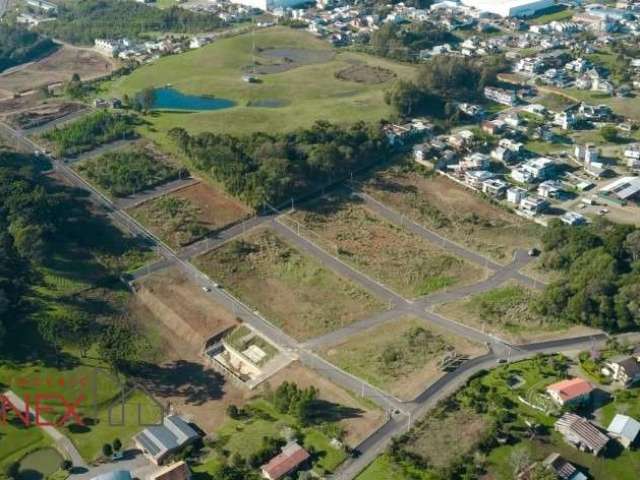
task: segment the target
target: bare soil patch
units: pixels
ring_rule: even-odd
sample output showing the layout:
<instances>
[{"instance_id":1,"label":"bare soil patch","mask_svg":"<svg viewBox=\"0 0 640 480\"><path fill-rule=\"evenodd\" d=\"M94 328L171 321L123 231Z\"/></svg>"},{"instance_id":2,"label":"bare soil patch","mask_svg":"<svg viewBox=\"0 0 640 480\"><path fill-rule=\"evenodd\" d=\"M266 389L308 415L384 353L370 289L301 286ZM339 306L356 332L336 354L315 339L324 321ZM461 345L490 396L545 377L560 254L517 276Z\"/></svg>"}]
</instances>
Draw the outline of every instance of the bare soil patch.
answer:
<instances>
[{"instance_id":1,"label":"bare soil patch","mask_svg":"<svg viewBox=\"0 0 640 480\"><path fill-rule=\"evenodd\" d=\"M204 183L199 183L192 186L176 191L169 195L188 200L200 207L201 207L202 213L199 220L207 225L212 230L218 229L234 223L244 218L251 213L249 208L231 197L211 187Z\"/></svg>"},{"instance_id":2,"label":"bare soil patch","mask_svg":"<svg viewBox=\"0 0 640 480\"><path fill-rule=\"evenodd\" d=\"M256 62L256 65L248 65L243 70L247 72L254 72L257 74L272 74L285 72L301 66L324 63L331 61L335 56L335 52L329 49L325 50L315 49L291 48L258 48L259 58Z\"/></svg>"},{"instance_id":3,"label":"bare soil patch","mask_svg":"<svg viewBox=\"0 0 640 480\"><path fill-rule=\"evenodd\" d=\"M2 91L0 89L0 116L8 115L16 112L35 107L43 103L45 104L50 102L42 102L41 96L36 93L19 95L14 96L12 92L7 92L7 97L3 99L1 95Z\"/></svg>"},{"instance_id":4,"label":"bare soil patch","mask_svg":"<svg viewBox=\"0 0 640 480\"><path fill-rule=\"evenodd\" d=\"M443 177L438 175L426 176L413 170L409 167L394 167L379 172L363 186L365 191L391 207L407 215L414 220L471 249L490 256L499 262L509 263L515 249L527 249L538 245L542 227L517 216Z\"/></svg>"},{"instance_id":5,"label":"bare soil patch","mask_svg":"<svg viewBox=\"0 0 640 480\"><path fill-rule=\"evenodd\" d=\"M352 81L357 83L370 84L379 84L387 82L395 78L396 74L390 70L377 66L371 66L364 64L356 64L348 67L336 73L336 78L347 81Z\"/></svg>"},{"instance_id":6,"label":"bare soil patch","mask_svg":"<svg viewBox=\"0 0 640 480\"><path fill-rule=\"evenodd\" d=\"M78 103L68 102L62 102L60 103L50 103L40 105L35 108L12 114L7 117L7 121L14 127L22 129L27 129L37 127L87 108L83 105Z\"/></svg>"},{"instance_id":7,"label":"bare soil patch","mask_svg":"<svg viewBox=\"0 0 640 480\"><path fill-rule=\"evenodd\" d=\"M90 49L79 48L68 45L64 45L54 53L24 68L13 71L5 75L0 75L0 90L5 90L13 92L23 92L36 89L40 87L69 81L74 73L78 73L83 81L107 75L113 71L116 65L114 60L108 58Z\"/></svg>"},{"instance_id":8,"label":"bare soil patch","mask_svg":"<svg viewBox=\"0 0 640 480\"><path fill-rule=\"evenodd\" d=\"M474 283L485 276L484 270L446 252L437 246L406 230L384 220L345 192L328 195L319 201L306 204L285 220L295 228L301 227L301 233L318 242L328 251L408 297L417 297L454 285Z\"/></svg>"},{"instance_id":9,"label":"bare soil patch","mask_svg":"<svg viewBox=\"0 0 640 480\"><path fill-rule=\"evenodd\" d=\"M384 412L358 401L356 397L313 371L296 362L285 368L269 379L268 383L270 388L274 390L282 383L286 381L293 381L299 386L304 388L315 386L319 391L319 398L325 401L359 410L358 414L350 418L342 419L340 423L346 431L345 442L353 448L370 435L372 431L384 424Z\"/></svg>"},{"instance_id":10,"label":"bare soil patch","mask_svg":"<svg viewBox=\"0 0 640 480\"><path fill-rule=\"evenodd\" d=\"M328 270L311 258L305 256L272 231L265 228L259 228L236 240L197 258L196 263L205 272L259 311L289 334L301 340L315 337L352 323L384 307L366 291Z\"/></svg>"},{"instance_id":11,"label":"bare soil patch","mask_svg":"<svg viewBox=\"0 0 640 480\"><path fill-rule=\"evenodd\" d=\"M341 368L406 401L412 400L430 384L446 373L440 367L440 363L445 357L457 354L471 358L486 353L486 349L481 345L473 343L463 338L447 334L444 330L433 327L414 317L405 317L365 331L347 339L343 342L329 348L322 352L323 356Z\"/></svg>"}]
</instances>

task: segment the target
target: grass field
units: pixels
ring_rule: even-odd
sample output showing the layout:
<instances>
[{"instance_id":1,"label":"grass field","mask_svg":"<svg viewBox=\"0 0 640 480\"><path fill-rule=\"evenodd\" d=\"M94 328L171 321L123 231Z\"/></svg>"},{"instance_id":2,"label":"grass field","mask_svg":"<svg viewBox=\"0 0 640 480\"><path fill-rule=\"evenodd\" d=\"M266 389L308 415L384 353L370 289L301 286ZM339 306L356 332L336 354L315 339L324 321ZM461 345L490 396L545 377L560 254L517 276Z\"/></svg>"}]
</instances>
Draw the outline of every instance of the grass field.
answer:
<instances>
[{"instance_id":1,"label":"grass field","mask_svg":"<svg viewBox=\"0 0 640 480\"><path fill-rule=\"evenodd\" d=\"M436 478L425 472L414 468L410 472L406 472L403 468L394 463L388 454L383 454L377 458L360 474L356 478L356 480L431 480Z\"/></svg>"},{"instance_id":2,"label":"grass field","mask_svg":"<svg viewBox=\"0 0 640 480\"><path fill-rule=\"evenodd\" d=\"M298 339L308 339L351 323L373 312L381 309L383 305L362 289L324 268L314 260L302 254L269 230L259 229L238 240L233 241L216 250L197 258L196 263L202 270L255 308L288 333Z\"/></svg>"},{"instance_id":3,"label":"grass field","mask_svg":"<svg viewBox=\"0 0 640 480\"><path fill-rule=\"evenodd\" d=\"M532 290L514 282L484 293L454 302L437 306L435 311L446 317L477 328L487 330L516 342L520 342L535 339L540 339L551 334L586 333L581 327L572 327L561 322L553 323L536 314L531 308L538 294Z\"/></svg>"},{"instance_id":4,"label":"grass field","mask_svg":"<svg viewBox=\"0 0 640 480\"><path fill-rule=\"evenodd\" d=\"M151 200L135 207L128 212L172 247L178 247L189 244L207 234L243 219L249 214L249 209L234 199L217 191L203 183L199 183Z\"/></svg>"},{"instance_id":5,"label":"grass field","mask_svg":"<svg viewBox=\"0 0 640 480\"><path fill-rule=\"evenodd\" d=\"M437 364L449 351L473 357L486 352L483 348L462 338L449 335L440 330L429 326L415 317L407 317L363 332L325 350L323 354L328 360L345 370L383 389L404 400L412 400L430 383L444 374Z\"/></svg>"},{"instance_id":6,"label":"grass field","mask_svg":"<svg viewBox=\"0 0 640 480\"><path fill-rule=\"evenodd\" d=\"M159 87L169 84L186 94L213 95L234 101L237 105L230 109L192 113L182 112L158 112L147 118L152 124L142 132L157 139L165 136L160 134L177 125L193 133L205 131L239 133L248 133L254 131L287 131L295 128L309 126L321 119L340 123L359 120L374 121L388 117L392 112L390 107L384 103L383 92L391 83L366 84L337 79L334 75L357 62L392 70L398 78L412 78L415 73L415 68L361 54L344 52L337 53L325 42L308 33L292 29L276 27L256 32L257 69L279 72L260 75L261 83L246 83L241 78L252 66L252 35L246 34L220 40L206 47L180 55L169 56L104 86L114 95L134 94L147 87ZM271 54L275 48L284 54L278 59ZM272 106L248 106L257 102Z\"/></svg>"},{"instance_id":7,"label":"grass field","mask_svg":"<svg viewBox=\"0 0 640 480\"><path fill-rule=\"evenodd\" d=\"M502 263L509 263L515 249L528 249L537 244L542 227L508 212L500 207L493 205L466 189L441 176L427 176L414 170L412 165L392 167L378 173L364 186L364 190L384 203L408 216L415 221L439 232L446 237L464 245L469 248L489 256Z\"/></svg>"},{"instance_id":8,"label":"grass field","mask_svg":"<svg viewBox=\"0 0 640 480\"><path fill-rule=\"evenodd\" d=\"M431 243L404 229L387 222L353 199L342 193L337 193L299 208L285 220L295 228L301 225L301 233L320 243L325 249L348 263L379 280L407 297L418 297L447 287L464 283L472 283L481 279L484 274L482 269L450 255Z\"/></svg>"}]
</instances>

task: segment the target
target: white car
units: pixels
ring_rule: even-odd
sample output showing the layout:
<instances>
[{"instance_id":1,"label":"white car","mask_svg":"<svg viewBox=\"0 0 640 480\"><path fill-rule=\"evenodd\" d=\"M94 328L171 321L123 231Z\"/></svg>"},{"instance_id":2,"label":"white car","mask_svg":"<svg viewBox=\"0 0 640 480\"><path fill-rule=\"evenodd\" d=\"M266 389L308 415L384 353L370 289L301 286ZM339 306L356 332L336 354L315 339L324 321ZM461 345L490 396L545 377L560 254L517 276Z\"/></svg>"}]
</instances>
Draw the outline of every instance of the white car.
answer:
<instances>
[{"instance_id":1,"label":"white car","mask_svg":"<svg viewBox=\"0 0 640 480\"><path fill-rule=\"evenodd\" d=\"M203 286L202 289L203 291L209 293L207 292L211 292L211 288L207 286Z\"/></svg>"}]
</instances>

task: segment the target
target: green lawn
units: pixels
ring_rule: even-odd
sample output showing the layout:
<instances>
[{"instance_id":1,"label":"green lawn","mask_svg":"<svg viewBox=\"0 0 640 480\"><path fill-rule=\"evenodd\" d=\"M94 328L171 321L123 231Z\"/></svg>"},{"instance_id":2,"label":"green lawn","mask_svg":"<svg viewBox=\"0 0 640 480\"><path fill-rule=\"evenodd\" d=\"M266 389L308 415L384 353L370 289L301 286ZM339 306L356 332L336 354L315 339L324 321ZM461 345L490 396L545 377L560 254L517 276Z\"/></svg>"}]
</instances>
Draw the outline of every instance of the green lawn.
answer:
<instances>
[{"instance_id":1,"label":"green lawn","mask_svg":"<svg viewBox=\"0 0 640 480\"><path fill-rule=\"evenodd\" d=\"M302 446L317 453L317 458L313 463L313 468L328 471L334 471L346 458L345 451L333 448L330 444L330 438L317 427L302 427L292 416L279 413L268 400L258 399L251 402L249 406L254 413L250 419L240 420L228 419L221 427L217 433L219 439L223 442L225 450L229 452L228 457L238 454L245 458L262 449L263 437L281 437L283 432L290 428L299 429L303 437Z\"/></svg>"},{"instance_id":2,"label":"green lawn","mask_svg":"<svg viewBox=\"0 0 640 480\"><path fill-rule=\"evenodd\" d=\"M570 19L573 15L574 11L563 6L560 10L545 14L539 16L529 20L529 23L534 24L544 24L549 23L553 21L565 21Z\"/></svg>"},{"instance_id":3,"label":"green lawn","mask_svg":"<svg viewBox=\"0 0 640 480\"><path fill-rule=\"evenodd\" d=\"M400 78L413 78L416 68L362 54L345 52L336 53L326 42L302 31L278 27L255 32L255 44L258 49L291 48L325 52L329 56L335 53L335 57L323 63L307 64L279 73L271 73L261 76L261 83L248 84L241 79L244 71L252 66L252 35L246 34L220 40L203 48L178 55L166 57L152 64L138 69L106 86L113 95L120 96L126 93L131 96L147 87L159 87L169 84L185 93L207 95L233 100L237 106L224 110L192 113L180 112L161 112L146 118L152 124L141 132L156 139L163 137L162 133L178 125L193 133L205 131L242 133L254 131L287 131L295 128L309 126L321 119L335 122L374 121L388 117L393 111L384 103L383 94L392 82L388 81L381 84L365 84L337 79L334 74L357 62L392 70ZM276 108L247 106L251 102L268 100L283 104ZM274 59L258 52L257 61L261 66L273 63Z\"/></svg>"},{"instance_id":4,"label":"green lawn","mask_svg":"<svg viewBox=\"0 0 640 480\"><path fill-rule=\"evenodd\" d=\"M379 457L366 468L355 480L430 480L434 477L424 472L414 468L411 468L406 471L400 466L396 465L386 453Z\"/></svg>"},{"instance_id":5,"label":"green lawn","mask_svg":"<svg viewBox=\"0 0 640 480\"><path fill-rule=\"evenodd\" d=\"M6 425L2 425L0 432L0 472L11 463L17 461L26 454L34 450L50 445L52 441L48 436L43 433L41 429L34 427L24 427L21 423L8 421Z\"/></svg>"}]
</instances>

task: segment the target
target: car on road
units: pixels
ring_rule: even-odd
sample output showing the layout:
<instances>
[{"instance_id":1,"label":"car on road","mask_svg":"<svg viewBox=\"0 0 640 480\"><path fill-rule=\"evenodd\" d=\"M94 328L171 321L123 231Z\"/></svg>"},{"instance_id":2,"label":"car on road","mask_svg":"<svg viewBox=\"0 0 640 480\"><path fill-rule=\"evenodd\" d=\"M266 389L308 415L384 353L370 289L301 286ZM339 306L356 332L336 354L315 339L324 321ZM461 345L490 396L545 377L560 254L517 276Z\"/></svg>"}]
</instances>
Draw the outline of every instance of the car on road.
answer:
<instances>
[{"instance_id":1,"label":"car on road","mask_svg":"<svg viewBox=\"0 0 640 480\"><path fill-rule=\"evenodd\" d=\"M203 291L209 293L207 292L211 292L211 288L207 286L203 286L202 289Z\"/></svg>"}]
</instances>

